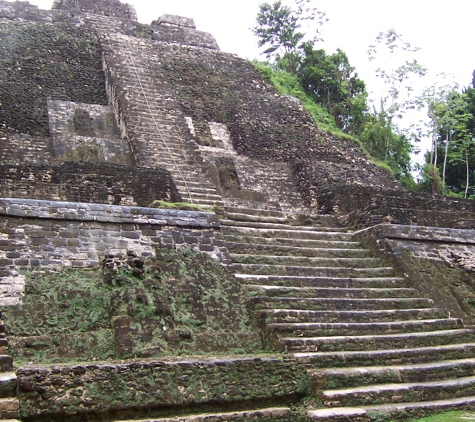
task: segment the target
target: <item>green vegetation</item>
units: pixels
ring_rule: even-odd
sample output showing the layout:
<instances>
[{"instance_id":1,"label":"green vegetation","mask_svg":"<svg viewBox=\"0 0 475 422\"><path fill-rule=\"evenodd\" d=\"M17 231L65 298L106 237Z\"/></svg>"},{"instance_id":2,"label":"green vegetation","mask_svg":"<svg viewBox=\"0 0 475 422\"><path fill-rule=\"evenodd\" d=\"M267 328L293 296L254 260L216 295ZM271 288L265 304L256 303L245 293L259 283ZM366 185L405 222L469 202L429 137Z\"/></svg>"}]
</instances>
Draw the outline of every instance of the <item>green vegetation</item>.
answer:
<instances>
[{"instance_id":1,"label":"green vegetation","mask_svg":"<svg viewBox=\"0 0 475 422\"><path fill-rule=\"evenodd\" d=\"M47 363L131 358L135 356L146 357L185 353L246 353L260 350L257 337L253 338L241 288L234 277L217 261L188 247L177 251L167 248L156 248L156 257L142 258L131 252L124 256L109 255L102 262L100 268L86 270L69 268L58 271L40 271L26 274L25 295L22 306L5 309L3 313L11 348L16 363L27 361Z\"/></svg>"},{"instance_id":2,"label":"green vegetation","mask_svg":"<svg viewBox=\"0 0 475 422\"><path fill-rule=\"evenodd\" d=\"M336 124L335 120L332 115L328 112L327 108L319 104L312 100L302 87L297 76L283 70L271 68L268 64L255 61L253 63L256 68L267 81L273 84L277 91L282 95L288 95L299 98L306 110L310 113L320 129L325 130L337 136L344 134Z\"/></svg>"},{"instance_id":3,"label":"green vegetation","mask_svg":"<svg viewBox=\"0 0 475 422\"><path fill-rule=\"evenodd\" d=\"M382 95L378 106L369 107L365 83L360 79L343 51L338 49L336 53L329 54L322 49L315 49L315 43L320 40L319 30L311 40L302 30L304 21L311 20L323 25L325 14L308 5L309 0L298 0L293 9L276 0L273 4L261 3L253 30L268 59L273 59L267 65L256 63L257 67L264 77L282 94L298 97L321 129L326 130L340 138L345 134L353 136L375 163L390 170L408 188L469 198L475 195L475 72L470 86L459 91L457 84L427 87L421 95L416 96L413 91L413 81L426 75L427 69L418 63L416 54L419 49L410 45L403 37L392 28L378 34L373 45L369 46L368 59L376 63L376 77L381 79L387 89ZM416 152L415 142L428 137L432 142L432 148L425 158L427 165L419 168L421 175L417 186L412 175L411 155ZM401 128L397 123L407 111L415 108L426 109L428 121L414 123L408 128Z\"/></svg>"},{"instance_id":4,"label":"green vegetation","mask_svg":"<svg viewBox=\"0 0 475 422\"><path fill-rule=\"evenodd\" d=\"M319 40L319 33L314 38L306 40L305 33L299 32L304 20L317 20L320 25L324 23L324 14L305 4L309 1L296 1L296 8L292 9L278 1L272 4L262 3L257 17L254 32L258 39L258 45L268 47L264 52L273 63L255 63L256 67L269 82L273 83L279 93L298 97L306 109L313 117L319 128L328 131L338 138L350 139L359 144L375 163L383 168L388 169L408 188L414 188L415 183L412 177L411 154L414 150L410 137L398 129L394 122L410 104L400 100L403 82L405 88L407 80L413 75L422 75L425 70L415 61L404 64L391 71L378 69L378 74L390 87L387 96L381 100L380 109L369 109L365 84L358 76L345 53L340 48L334 54L328 54L322 49L315 49L315 42ZM400 45L403 50L410 50L409 44L403 42L393 29L378 36L376 44L385 44L393 53ZM372 55L376 56L377 48L372 45Z\"/></svg>"},{"instance_id":5,"label":"green vegetation","mask_svg":"<svg viewBox=\"0 0 475 422\"><path fill-rule=\"evenodd\" d=\"M475 178L475 70L472 75L471 84L460 92L456 86L444 86L440 88L432 87L425 92L421 99L422 107L425 107L430 118L430 124L427 131L432 140L432 149L425 157L428 165L436 169L440 179L441 189L450 195L468 198L475 196L475 186L473 186Z\"/></svg>"},{"instance_id":6,"label":"green vegetation","mask_svg":"<svg viewBox=\"0 0 475 422\"><path fill-rule=\"evenodd\" d=\"M453 411L451 412L447 412L442 414L434 415L420 419L412 420L410 421L414 422L466 422L471 420L475 420L475 413L469 413L462 411Z\"/></svg>"}]
</instances>

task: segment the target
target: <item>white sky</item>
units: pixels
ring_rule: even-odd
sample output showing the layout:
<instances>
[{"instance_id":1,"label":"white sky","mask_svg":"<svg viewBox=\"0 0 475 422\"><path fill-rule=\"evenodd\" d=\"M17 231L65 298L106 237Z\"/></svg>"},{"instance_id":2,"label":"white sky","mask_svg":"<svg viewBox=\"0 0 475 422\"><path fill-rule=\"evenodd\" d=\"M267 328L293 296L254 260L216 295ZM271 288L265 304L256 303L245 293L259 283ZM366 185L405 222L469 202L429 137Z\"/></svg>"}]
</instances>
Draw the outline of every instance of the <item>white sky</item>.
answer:
<instances>
[{"instance_id":1,"label":"white sky","mask_svg":"<svg viewBox=\"0 0 475 422\"><path fill-rule=\"evenodd\" d=\"M429 73L422 83L427 86L433 83L441 72L453 74L456 82L465 87L471 82L472 72L475 68L475 56L473 47L475 38L475 0L453 0L449 1L425 0L401 0L391 2L387 0L319 0L311 3L327 14L328 22L322 27L324 42L316 45L331 54L339 47L348 55L351 65L355 67L359 75L366 83L368 91L378 98L378 82L374 76L374 65L368 62L366 54L368 45L373 43L378 32L393 28L404 36L405 40L422 49L417 54L417 60L429 69ZM236 54L244 58L253 59L259 56L256 39L250 29L254 24L261 0L175 0L171 1L149 0L122 0L134 6L140 22L149 23L163 14L176 14L193 18L199 30L210 32L216 39L222 51ZM52 0L31 0L30 3L45 9L51 9ZM270 4L275 0L267 0Z\"/></svg>"}]
</instances>

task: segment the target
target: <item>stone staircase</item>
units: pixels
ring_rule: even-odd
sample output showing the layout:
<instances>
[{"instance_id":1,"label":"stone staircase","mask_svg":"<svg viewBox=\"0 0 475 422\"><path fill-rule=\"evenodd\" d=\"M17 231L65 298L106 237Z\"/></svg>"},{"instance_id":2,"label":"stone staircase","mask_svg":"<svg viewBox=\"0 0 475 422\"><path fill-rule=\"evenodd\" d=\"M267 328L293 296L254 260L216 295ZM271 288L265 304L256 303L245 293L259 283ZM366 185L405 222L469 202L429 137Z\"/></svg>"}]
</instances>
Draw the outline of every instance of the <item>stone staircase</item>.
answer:
<instances>
[{"instance_id":1,"label":"stone staircase","mask_svg":"<svg viewBox=\"0 0 475 422\"><path fill-rule=\"evenodd\" d=\"M17 382L15 374L13 371L13 361L12 357L8 355L8 342L5 336L5 331L3 321L0 320L0 421L13 421L19 418L19 403L16 397L16 390ZM0 311L0 319L2 317Z\"/></svg>"},{"instance_id":2,"label":"stone staircase","mask_svg":"<svg viewBox=\"0 0 475 422\"><path fill-rule=\"evenodd\" d=\"M463 321L434 306L433 301L419 296L406 279L396 276L392 268L384 266L333 220L327 216L313 217L313 226L296 226L289 223L284 215L278 212L227 208L227 218L221 221L224 235L233 261L233 270L247 292L251 309L262 329L264 340L269 349L290 353L306 366L316 410L307 411L310 420L329 421L383 421L475 406L475 330L464 327Z\"/></svg>"},{"instance_id":3,"label":"stone staircase","mask_svg":"<svg viewBox=\"0 0 475 422\"><path fill-rule=\"evenodd\" d=\"M109 35L102 40L104 55L104 64L108 81L109 95L115 108L122 134L127 138L137 165L144 167L163 167L170 171L184 201L205 207L223 206L223 202L206 170L197 145L193 140L185 117L176 103L172 88L161 70L159 44L153 40L140 39L119 34Z\"/></svg>"}]
</instances>

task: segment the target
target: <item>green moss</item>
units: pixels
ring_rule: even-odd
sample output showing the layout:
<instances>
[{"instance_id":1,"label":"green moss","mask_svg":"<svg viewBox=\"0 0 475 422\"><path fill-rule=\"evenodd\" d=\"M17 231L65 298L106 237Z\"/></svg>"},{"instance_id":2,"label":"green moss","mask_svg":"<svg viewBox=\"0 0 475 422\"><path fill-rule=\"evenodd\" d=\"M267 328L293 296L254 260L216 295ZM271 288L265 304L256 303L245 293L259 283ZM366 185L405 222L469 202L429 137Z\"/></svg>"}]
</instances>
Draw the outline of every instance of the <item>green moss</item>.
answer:
<instances>
[{"instance_id":1,"label":"green moss","mask_svg":"<svg viewBox=\"0 0 475 422\"><path fill-rule=\"evenodd\" d=\"M60 362L141 356L147 357L180 353L209 353L214 352L239 353L257 351L259 347L251 328L241 288L231 273L227 272L220 263L191 249L176 250L161 248L156 250L156 257L144 259L131 253L126 256L108 256L99 268L84 270L70 268L59 271L30 272L26 274L26 293L22 305L4 310L4 319L14 358L36 362Z\"/></svg>"}]
</instances>

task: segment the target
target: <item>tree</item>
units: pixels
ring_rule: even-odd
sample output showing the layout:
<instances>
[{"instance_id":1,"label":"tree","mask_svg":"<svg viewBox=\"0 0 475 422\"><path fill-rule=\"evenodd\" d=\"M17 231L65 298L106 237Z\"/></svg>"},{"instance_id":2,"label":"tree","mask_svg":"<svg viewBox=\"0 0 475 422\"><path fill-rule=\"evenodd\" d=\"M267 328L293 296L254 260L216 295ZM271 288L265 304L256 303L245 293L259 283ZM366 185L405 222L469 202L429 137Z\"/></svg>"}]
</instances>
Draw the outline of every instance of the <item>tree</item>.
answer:
<instances>
[{"instance_id":1,"label":"tree","mask_svg":"<svg viewBox=\"0 0 475 422\"><path fill-rule=\"evenodd\" d=\"M419 109L426 109L427 116L430 120L426 123L422 123L419 130L421 137L427 137L431 139L430 159L429 164L437 168L438 164L438 144L439 134L443 127L446 131L447 137L446 142L447 148L450 141L450 133L453 122L452 114L456 105L454 94L456 95L457 83L441 85L437 82L426 88L416 99L416 103ZM437 75L438 80L445 79L446 75L442 74ZM447 154L445 154L444 162L446 160Z\"/></svg>"},{"instance_id":2,"label":"tree","mask_svg":"<svg viewBox=\"0 0 475 422\"><path fill-rule=\"evenodd\" d=\"M299 57L299 53L298 49L306 34L300 31L303 21L316 21L320 27L323 23L325 18L325 14L319 11L314 7L310 6L310 0L295 0L296 7L293 9L288 6L282 4L282 0L277 0L273 4L265 3L260 4L255 26L252 31L258 38L258 47L266 46L264 53L269 60L272 57L283 60L288 71L293 74L296 74ZM320 39L320 33L317 27L315 35L311 40L315 41Z\"/></svg>"},{"instance_id":3,"label":"tree","mask_svg":"<svg viewBox=\"0 0 475 422\"><path fill-rule=\"evenodd\" d=\"M365 150L375 159L386 162L392 170L397 179L401 181L403 185L409 188L413 188L414 182L411 172L412 168L411 163L411 154L413 151L413 147L409 139L403 134L394 133L387 123L386 116L382 111L378 111L374 109L372 113L367 113L365 123L359 138ZM387 149L388 137L390 146L389 150Z\"/></svg>"},{"instance_id":4,"label":"tree","mask_svg":"<svg viewBox=\"0 0 475 422\"><path fill-rule=\"evenodd\" d=\"M303 57L298 72L298 76L304 90L318 103L324 105L333 116L338 127L347 133L358 134L364 121L364 114L367 108L366 100L367 96L364 82L359 79L354 67L350 65L347 55L340 48L333 55L327 55L323 49L315 50L312 42L307 42L302 45Z\"/></svg>"},{"instance_id":5,"label":"tree","mask_svg":"<svg viewBox=\"0 0 475 422\"><path fill-rule=\"evenodd\" d=\"M443 184L449 191L468 197L475 164L475 92L472 80L472 87L467 87L461 93L456 89L449 91L443 89L439 91L429 90L432 95L426 95L425 102L429 110L428 114L431 118L430 133L433 143L431 150L426 156L426 162L434 167L438 165L438 157L443 155L443 166L440 170Z\"/></svg>"},{"instance_id":6,"label":"tree","mask_svg":"<svg viewBox=\"0 0 475 422\"><path fill-rule=\"evenodd\" d=\"M389 69L384 69L381 67L376 68L376 76L382 79L384 84L388 85L387 93L381 99L381 111L384 115L388 126L386 144L385 162L391 149L390 144L391 140L390 133L397 130L394 124L394 118L400 119L407 110L414 107L414 103L412 83L413 76L423 76L427 73L425 67L419 64L416 59L412 59ZM380 32L376 38L376 43L369 46L368 55L370 61L377 59L380 54L379 47L384 44L385 50L389 57L383 58L385 63L390 63L397 59L397 53L402 52L405 54L416 52L420 49L413 46L403 40L402 35L397 32L392 28L385 32Z\"/></svg>"},{"instance_id":7,"label":"tree","mask_svg":"<svg viewBox=\"0 0 475 422\"><path fill-rule=\"evenodd\" d=\"M455 128L456 138L449 152L449 161L454 162L463 162L466 170L465 190L464 197L467 198L470 184L470 156L473 155L475 144L475 136L470 130L469 123L473 115L468 112L463 112L457 116L457 121Z\"/></svg>"},{"instance_id":8,"label":"tree","mask_svg":"<svg viewBox=\"0 0 475 422\"><path fill-rule=\"evenodd\" d=\"M437 150L442 146L444 154L442 174L442 182L444 187L446 186L448 158L449 154L449 148L451 148L451 142L457 126L459 118L459 116L463 115L467 105L464 96L462 95L454 89L447 96L445 102L440 103L435 109L435 114L438 121L439 131L439 145L435 145L435 159L431 158L431 162L434 162L437 166Z\"/></svg>"}]
</instances>

